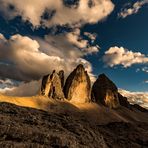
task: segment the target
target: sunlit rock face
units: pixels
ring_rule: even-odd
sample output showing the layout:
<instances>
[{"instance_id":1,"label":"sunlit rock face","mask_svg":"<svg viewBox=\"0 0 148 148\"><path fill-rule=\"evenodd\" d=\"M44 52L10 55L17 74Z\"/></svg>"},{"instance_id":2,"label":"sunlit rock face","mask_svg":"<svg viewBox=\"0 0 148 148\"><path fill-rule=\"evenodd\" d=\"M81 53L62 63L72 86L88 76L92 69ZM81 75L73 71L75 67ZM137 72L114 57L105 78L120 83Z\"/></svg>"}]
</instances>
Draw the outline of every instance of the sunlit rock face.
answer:
<instances>
[{"instance_id":1,"label":"sunlit rock face","mask_svg":"<svg viewBox=\"0 0 148 148\"><path fill-rule=\"evenodd\" d=\"M72 102L79 103L91 102L90 101L91 96L90 98L90 96L91 92L90 94L91 88L91 82L89 77L82 64L78 65L74 70L68 77L65 84L64 89L64 93L66 98Z\"/></svg>"},{"instance_id":2,"label":"sunlit rock face","mask_svg":"<svg viewBox=\"0 0 148 148\"><path fill-rule=\"evenodd\" d=\"M98 78L94 84L92 88L92 100L100 104L102 104L111 108L116 108L118 107L120 103L119 102L118 94L118 90L116 86L105 74L100 74Z\"/></svg>"},{"instance_id":3,"label":"sunlit rock face","mask_svg":"<svg viewBox=\"0 0 148 148\"><path fill-rule=\"evenodd\" d=\"M54 70L53 73L51 75L47 75L43 77L42 82L40 94L44 96L48 96L49 98L58 99L64 99L64 95L62 85L63 85L62 82L65 83L63 82L64 80L64 74L62 71L62 78L60 74L61 73L56 73Z\"/></svg>"}]
</instances>

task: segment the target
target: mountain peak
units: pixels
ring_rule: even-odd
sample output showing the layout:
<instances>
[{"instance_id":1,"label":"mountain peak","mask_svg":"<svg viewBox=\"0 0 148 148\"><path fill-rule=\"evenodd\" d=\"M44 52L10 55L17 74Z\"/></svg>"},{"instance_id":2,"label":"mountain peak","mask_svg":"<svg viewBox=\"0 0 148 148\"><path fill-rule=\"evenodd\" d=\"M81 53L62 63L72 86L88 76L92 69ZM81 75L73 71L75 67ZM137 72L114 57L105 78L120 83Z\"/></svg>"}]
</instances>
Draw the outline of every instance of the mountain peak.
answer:
<instances>
[{"instance_id":1,"label":"mountain peak","mask_svg":"<svg viewBox=\"0 0 148 148\"><path fill-rule=\"evenodd\" d=\"M82 65L84 64L80 64L75 68L78 69L84 69L85 70L84 66Z\"/></svg>"},{"instance_id":2,"label":"mountain peak","mask_svg":"<svg viewBox=\"0 0 148 148\"><path fill-rule=\"evenodd\" d=\"M97 77L108 77L104 74L106 73L102 73Z\"/></svg>"},{"instance_id":3,"label":"mountain peak","mask_svg":"<svg viewBox=\"0 0 148 148\"><path fill-rule=\"evenodd\" d=\"M98 103L99 105L103 105L112 108L118 108L119 106L123 106L129 109L131 109L132 108L130 103L129 103L127 98L122 96L118 91L117 87L112 80L109 79L107 75L103 73L99 75L97 79L91 89L91 82L89 76L87 72L82 64L79 64L70 74L67 78L65 84L64 81L64 72L65 71L61 70L57 73L54 69L52 73L47 75L43 77L42 82L40 93L41 95L46 96L50 98L56 99L60 99L60 100L65 98L71 102L78 103L84 103L93 101L94 102Z\"/></svg>"},{"instance_id":4,"label":"mountain peak","mask_svg":"<svg viewBox=\"0 0 148 148\"><path fill-rule=\"evenodd\" d=\"M48 96L49 98L58 99L64 99L64 95L62 86L63 78L60 74L59 76L60 73L57 73L54 69L52 73L52 74L47 75L43 77L42 82L40 93L40 94L44 96Z\"/></svg>"},{"instance_id":5,"label":"mountain peak","mask_svg":"<svg viewBox=\"0 0 148 148\"><path fill-rule=\"evenodd\" d=\"M91 85L90 79L87 72L82 64L79 64L70 74L67 79L65 84L64 89L65 97L69 100L73 102L79 103L83 103L88 102L90 101L90 97Z\"/></svg>"},{"instance_id":6,"label":"mountain peak","mask_svg":"<svg viewBox=\"0 0 148 148\"><path fill-rule=\"evenodd\" d=\"M119 103L118 94L118 90L116 86L105 74L102 74L98 76L98 78L94 84L92 88L92 97L94 101L100 104L102 104L111 108L116 108L120 105Z\"/></svg>"}]
</instances>

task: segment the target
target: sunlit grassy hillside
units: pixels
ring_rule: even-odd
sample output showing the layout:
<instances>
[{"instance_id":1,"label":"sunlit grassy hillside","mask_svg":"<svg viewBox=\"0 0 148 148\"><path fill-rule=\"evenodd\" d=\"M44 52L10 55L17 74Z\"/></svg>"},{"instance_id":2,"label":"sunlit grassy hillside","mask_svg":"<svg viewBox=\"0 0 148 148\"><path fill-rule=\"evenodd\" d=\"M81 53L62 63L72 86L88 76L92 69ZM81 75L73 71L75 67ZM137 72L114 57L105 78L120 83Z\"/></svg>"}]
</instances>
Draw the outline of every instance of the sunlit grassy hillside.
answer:
<instances>
[{"instance_id":1,"label":"sunlit grassy hillside","mask_svg":"<svg viewBox=\"0 0 148 148\"><path fill-rule=\"evenodd\" d=\"M14 104L19 106L28 107L44 110L50 112L58 113L62 114L69 113L72 115L80 116L80 118L84 118L83 117L88 119L88 122L99 123L106 123L118 121L120 122L121 121L127 122L132 121L144 121L148 122L148 114L138 111L133 111L121 106L120 108L116 109L110 109L104 106L99 105L95 103L76 103L70 102L66 100L61 100L63 101L51 99L47 97L40 96L24 97L16 97L0 95L0 102L5 102Z\"/></svg>"}]
</instances>

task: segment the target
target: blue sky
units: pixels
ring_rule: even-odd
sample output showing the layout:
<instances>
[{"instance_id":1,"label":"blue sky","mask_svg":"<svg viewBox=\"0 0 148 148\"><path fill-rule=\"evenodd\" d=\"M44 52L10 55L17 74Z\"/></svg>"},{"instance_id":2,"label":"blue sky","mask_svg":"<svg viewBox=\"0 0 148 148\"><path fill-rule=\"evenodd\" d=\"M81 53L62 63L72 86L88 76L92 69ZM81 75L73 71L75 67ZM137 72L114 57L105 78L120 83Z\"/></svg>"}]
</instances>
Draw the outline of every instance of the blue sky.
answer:
<instances>
[{"instance_id":1,"label":"blue sky","mask_svg":"<svg viewBox=\"0 0 148 148\"><path fill-rule=\"evenodd\" d=\"M118 12L121 8L121 4L118 5L120 6L117 5L113 13L109 16L107 20L104 21L94 25L86 25L84 29L94 32L98 34L98 37L96 42L100 45L101 49L99 53L94 57L89 57L94 66L94 72L97 73L102 73L102 71L106 73L107 75L111 77L118 86L118 87L126 89L133 91L147 91L148 89L148 84L147 84L143 82L148 79L148 73L142 71L136 72L136 69L148 66L148 63L144 64L139 64L131 65L133 66L126 68L121 67L123 66L117 66L114 68L105 68L101 65L104 65L100 59L99 57L103 55L105 50L113 46L121 46L128 49L133 51L134 52L139 52L146 54L144 55L148 55L148 28L147 30L148 22L148 7L143 7L137 14L131 15L128 17L124 19L120 18L117 17Z\"/></svg>"},{"instance_id":2,"label":"blue sky","mask_svg":"<svg viewBox=\"0 0 148 148\"><path fill-rule=\"evenodd\" d=\"M0 32L3 36L2 40L7 40L0 42L0 69L1 87L12 87L12 84L16 85L17 82L28 82L39 79L45 74L51 71L54 67L67 67L74 68L76 64L83 61L92 77L102 73L105 73L120 88L131 91L139 91L148 92L148 28L147 30L148 23L148 1L146 0L137 1L125 0L118 0L109 1L109 5L104 4L100 4L101 6L96 7L96 12L99 7L104 7L105 12L101 14L98 13L99 17L91 12L85 12L85 16L80 17L84 13L80 13L80 16L71 16L76 21L70 20L69 15L67 20L62 19L62 26L59 20L55 20L56 24L51 25L50 23L45 22L37 24L38 22L31 17L31 14L28 19L26 12L25 14L26 9L22 10L23 0L22 5L16 0L11 5L4 0L0 0L5 5L0 7ZM123 47L125 56L129 50L133 56L138 52L143 55L138 56L136 61L132 59L131 61L121 61L125 58L115 64L113 60L117 58L115 53L114 58L106 62L103 59L107 50L108 52L111 47L117 47L120 53L120 47ZM45 54L42 60L36 53L27 51L27 56L19 50L26 50L39 47L36 43L33 47L25 47L26 43L31 44L32 40L36 40L40 47L38 53L42 52ZM49 56L50 58L48 68L42 63L41 62ZM104 0L93 0L97 6L97 2L104 2ZM25 44L21 43L25 36L29 38L25 39ZM93 38L89 37L86 33L93 35ZM71 69L66 68L65 71L68 73ZM19 54L13 54L17 49ZM74 55L73 61L70 60L72 55ZM10 81L8 84L8 78L12 81L10 86ZM106 58L112 54L108 53ZM21 55L24 60L27 60L22 62ZM55 5L54 5L55 9L59 10ZM40 9L36 5L38 12ZM8 85L4 84L7 80ZM77 6L76 4L68 6ZM70 0L67 2L75 2ZM77 58L78 62L74 62ZM28 67L27 63L31 63ZM91 18L94 18L93 23ZM12 41L12 36L15 36ZM127 62L130 65L126 66ZM79 20L84 19L82 22ZM129 63L133 60L132 64ZM56 61L55 66L53 63ZM41 0L37 0L38 3ZM7 5L7 8L3 7ZM67 39L68 37L68 41L64 41ZM71 12L72 15L75 13ZM36 66L38 63L39 67ZM55 56L53 60L51 59ZM56 53L54 50L55 47ZM60 57L60 60L57 58Z\"/></svg>"}]
</instances>

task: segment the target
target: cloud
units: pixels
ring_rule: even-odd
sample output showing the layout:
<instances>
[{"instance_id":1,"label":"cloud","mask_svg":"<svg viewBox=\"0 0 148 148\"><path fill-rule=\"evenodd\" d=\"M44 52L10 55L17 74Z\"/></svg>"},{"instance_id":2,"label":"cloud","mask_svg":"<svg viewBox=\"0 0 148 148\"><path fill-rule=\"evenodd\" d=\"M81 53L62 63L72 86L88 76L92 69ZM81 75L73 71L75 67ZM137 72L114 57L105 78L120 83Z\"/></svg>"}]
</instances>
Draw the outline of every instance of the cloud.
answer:
<instances>
[{"instance_id":1,"label":"cloud","mask_svg":"<svg viewBox=\"0 0 148 148\"><path fill-rule=\"evenodd\" d=\"M145 80L144 83L148 84L148 80Z\"/></svg>"},{"instance_id":2,"label":"cloud","mask_svg":"<svg viewBox=\"0 0 148 148\"><path fill-rule=\"evenodd\" d=\"M146 4L148 4L148 0L140 0L142 1L138 1L134 3L131 7L132 8L123 8L119 14L117 15L120 17L125 18L130 15L138 13L141 8Z\"/></svg>"},{"instance_id":3,"label":"cloud","mask_svg":"<svg viewBox=\"0 0 148 148\"><path fill-rule=\"evenodd\" d=\"M142 68L142 71L146 73L148 73L148 66L147 68L146 66Z\"/></svg>"},{"instance_id":4,"label":"cloud","mask_svg":"<svg viewBox=\"0 0 148 148\"><path fill-rule=\"evenodd\" d=\"M37 26L44 25L48 27L50 26L59 25L63 25L67 24L72 25L82 25L88 23L92 24L97 22L105 18L112 12L114 8L114 4L109 0L79 0L79 2L69 5L65 2L62 0L51 0L25 0L21 1L15 0L1 0L0 10L8 19L12 19L16 17L17 16L21 16L24 21L28 21L33 24L32 25L36 27Z\"/></svg>"},{"instance_id":5,"label":"cloud","mask_svg":"<svg viewBox=\"0 0 148 148\"><path fill-rule=\"evenodd\" d=\"M136 73L137 72L143 71L142 72L148 73L148 67L146 65L145 67L139 68L136 69Z\"/></svg>"},{"instance_id":6,"label":"cloud","mask_svg":"<svg viewBox=\"0 0 148 148\"><path fill-rule=\"evenodd\" d=\"M26 82L21 82L18 86L8 87L6 87L2 89L0 87L0 93L4 95L13 96L33 96L38 94L40 88L41 82L42 81L30 81L32 82L24 83Z\"/></svg>"},{"instance_id":7,"label":"cloud","mask_svg":"<svg viewBox=\"0 0 148 148\"><path fill-rule=\"evenodd\" d=\"M133 104L137 104L143 107L148 109L148 92L131 92L126 90L120 89L119 90L119 94L120 92L123 96L127 97L129 102Z\"/></svg>"},{"instance_id":8,"label":"cloud","mask_svg":"<svg viewBox=\"0 0 148 148\"><path fill-rule=\"evenodd\" d=\"M0 38L0 74L3 79L7 78L22 81L29 81L36 80L40 79L43 75L50 73L51 73L52 70L59 70L63 69L65 71L66 75L67 76L78 64L82 63L85 67L89 74L92 76L92 68L91 63L84 59L83 58L84 55L92 53L92 51L87 52L83 49L79 48L79 44L77 43L80 41L75 40L72 42L68 37L67 39L67 34L55 35L49 35L44 38L46 39L32 39L26 36L22 36L18 34L17 35L13 35L10 39L6 39L1 33ZM81 38L80 43L81 44L83 44ZM74 44L76 41L76 45ZM88 46L88 42L86 45ZM88 48L86 47L84 46L84 48Z\"/></svg>"},{"instance_id":9,"label":"cloud","mask_svg":"<svg viewBox=\"0 0 148 148\"><path fill-rule=\"evenodd\" d=\"M50 67L56 66L54 65L63 62L63 60L56 56L49 56L45 54L39 50L39 44L36 40L32 40L31 38L17 34L13 36L9 39L8 40L3 37L0 42L0 71L1 77L6 77L11 79L22 80L28 81L32 79L37 79L39 78L46 73L47 73L51 70L47 67L47 65L51 65ZM49 64L52 62L53 62L53 64Z\"/></svg>"},{"instance_id":10,"label":"cloud","mask_svg":"<svg viewBox=\"0 0 148 148\"><path fill-rule=\"evenodd\" d=\"M147 64L148 62L148 57L145 55L139 52L133 52L126 49L122 47L120 47L114 46L116 47L111 47L106 51L104 57L103 55L103 60L108 66L112 67L117 65L121 65L125 68L129 67L134 64Z\"/></svg>"},{"instance_id":11,"label":"cloud","mask_svg":"<svg viewBox=\"0 0 148 148\"><path fill-rule=\"evenodd\" d=\"M97 53L99 49L99 46L97 45L94 46L90 44L88 40L84 39L80 36L80 29L76 28L78 29L76 29L72 32L66 34L66 37L68 41L69 42L73 45L79 48L85 55L93 53ZM93 42L96 38L96 35L89 33L87 33L87 35L91 41L92 44ZM86 33L83 34L86 35Z\"/></svg>"},{"instance_id":12,"label":"cloud","mask_svg":"<svg viewBox=\"0 0 148 148\"><path fill-rule=\"evenodd\" d=\"M10 88L18 84L13 81L14 80L8 79L0 79L0 88L2 88L2 89L6 87L9 87Z\"/></svg>"}]
</instances>

